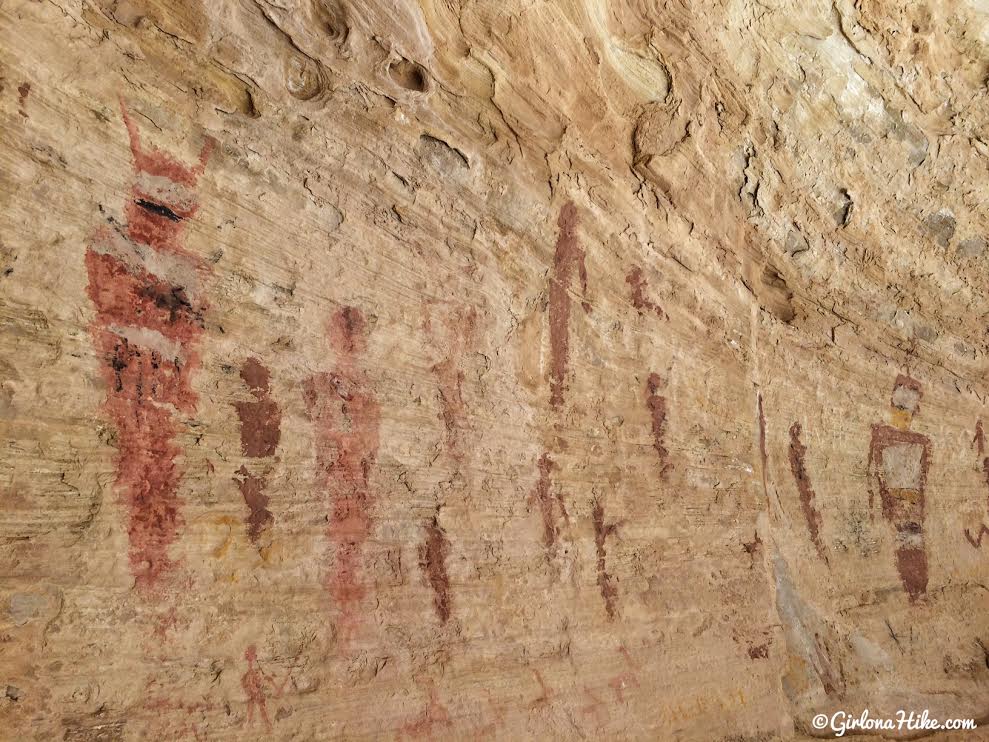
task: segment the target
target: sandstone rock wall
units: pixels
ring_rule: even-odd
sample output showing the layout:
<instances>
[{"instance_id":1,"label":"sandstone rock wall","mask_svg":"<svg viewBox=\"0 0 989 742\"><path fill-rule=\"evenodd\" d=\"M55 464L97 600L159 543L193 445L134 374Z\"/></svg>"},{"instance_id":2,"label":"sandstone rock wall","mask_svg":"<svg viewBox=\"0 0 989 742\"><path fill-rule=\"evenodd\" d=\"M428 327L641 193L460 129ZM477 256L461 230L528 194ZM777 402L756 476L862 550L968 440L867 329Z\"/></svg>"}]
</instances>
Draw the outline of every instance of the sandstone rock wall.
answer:
<instances>
[{"instance_id":1,"label":"sandstone rock wall","mask_svg":"<svg viewBox=\"0 0 989 742\"><path fill-rule=\"evenodd\" d=\"M0 3L0 425L0 564L0 722L12 740L415 738L764 740L805 738L815 713L911 710L989 721L989 454L986 449L987 52L989 20L980 2L477 0L6 0Z\"/></svg>"}]
</instances>

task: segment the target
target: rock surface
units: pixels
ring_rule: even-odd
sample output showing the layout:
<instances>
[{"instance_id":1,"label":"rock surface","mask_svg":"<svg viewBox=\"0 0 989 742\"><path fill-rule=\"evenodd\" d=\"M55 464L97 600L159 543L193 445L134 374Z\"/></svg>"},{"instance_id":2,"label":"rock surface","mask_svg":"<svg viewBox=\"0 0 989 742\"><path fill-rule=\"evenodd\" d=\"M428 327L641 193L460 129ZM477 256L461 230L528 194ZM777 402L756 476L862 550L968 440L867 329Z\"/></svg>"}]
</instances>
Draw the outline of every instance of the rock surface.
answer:
<instances>
[{"instance_id":1,"label":"rock surface","mask_svg":"<svg viewBox=\"0 0 989 742\"><path fill-rule=\"evenodd\" d=\"M786 740L811 736L816 713L930 711L932 716L989 719L989 483L986 298L989 23L983 3L972 2L480 0L6 0L0 3L0 421L5 433L0 469L1 728L21 740L408 738Z\"/></svg>"}]
</instances>

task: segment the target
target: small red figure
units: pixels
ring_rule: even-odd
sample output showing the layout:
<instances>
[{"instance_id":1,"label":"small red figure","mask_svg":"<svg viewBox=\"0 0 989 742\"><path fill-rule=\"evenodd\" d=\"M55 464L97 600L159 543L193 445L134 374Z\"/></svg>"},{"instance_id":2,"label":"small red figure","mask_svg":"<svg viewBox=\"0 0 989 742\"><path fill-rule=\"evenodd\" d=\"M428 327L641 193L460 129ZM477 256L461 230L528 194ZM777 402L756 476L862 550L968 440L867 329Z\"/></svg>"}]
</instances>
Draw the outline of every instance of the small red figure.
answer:
<instances>
[{"instance_id":1,"label":"small red figure","mask_svg":"<svg viewBox=\"0 0 989 742\"><path fill-rule=\"evenodd\" d=\"M280 685L276 685L268 675L256 665L257 659L256 646L252 644L245 650L245 658L249 667L242 677L241 682L247 697L247 724L253 724L255 705L259 708L260 714L267 730L271 732L271 724L266 707L265 684L270 685L273 690L272 696L276 698L281 696L285 683L288 679L288 674Z\"/></svg>"}]
</instances>

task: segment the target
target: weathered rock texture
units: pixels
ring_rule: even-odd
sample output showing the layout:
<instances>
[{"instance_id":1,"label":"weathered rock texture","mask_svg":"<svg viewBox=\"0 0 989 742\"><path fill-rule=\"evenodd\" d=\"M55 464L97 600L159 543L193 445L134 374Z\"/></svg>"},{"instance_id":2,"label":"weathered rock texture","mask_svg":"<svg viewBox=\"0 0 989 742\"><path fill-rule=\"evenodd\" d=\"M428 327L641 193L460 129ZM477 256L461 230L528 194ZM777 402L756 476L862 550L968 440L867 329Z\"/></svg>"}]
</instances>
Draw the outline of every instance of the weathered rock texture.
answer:
<instances>
[{"instance_id":1,"label":"weathered rock texture","mask_svg":"<svg viewBox=\"0 0 989 742\"><path fill-rule=\"evenodd\" d=\"M0 422L0 565L0 726L5 737L67 740L417 738L802 739L815 713L930 709L931 715L989 719L989 459L983 429L987 407L989 30L984 3L955 1L643 0L6 0L0 3Z\"/></svg>"}]
</instances>

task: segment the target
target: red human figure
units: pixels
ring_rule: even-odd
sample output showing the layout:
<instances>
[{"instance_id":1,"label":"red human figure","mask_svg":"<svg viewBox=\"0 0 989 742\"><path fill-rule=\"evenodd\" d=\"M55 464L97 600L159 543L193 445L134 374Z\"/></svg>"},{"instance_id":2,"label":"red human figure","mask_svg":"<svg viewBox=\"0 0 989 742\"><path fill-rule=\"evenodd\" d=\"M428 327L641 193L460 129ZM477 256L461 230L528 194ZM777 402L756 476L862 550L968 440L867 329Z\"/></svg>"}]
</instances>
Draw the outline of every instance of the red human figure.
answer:
<instances>
[{"instance_id":1,"label":"red human figure","mask_svg":"<svg viewBox=\"0 0 989 742\"><path fill-rule=\"evenodd\" d=\"M241 451L246 458L270 460L276 452L280 437L281 408L271 396L270 371L259 359L252 357L245 360L241 368L240 376L253 397L253 401L238 401L234 404L240 423ZM249 510L246 521L248 538L256 544L263 534L274 522L274 515L268 508L270 499L265 490L267 483L265 471L268 467L262 466L260 471L253 471L243 464L233 477Z\"/></svg>"},{"instance_id":2,"label":"red human figure","mask_svg":"<svg viewBox=\"0 0 989 742\"><path fill-rule=\"evenodd\" d=\"M152 147L142 147L138 130L121 100L121 112L128 132L134 167L134 180L125 210L126 226L112 223L95 231L84 256L88 279L88 293L96 312L91 332L108 388L104 409L116 428L116 489L128 509L129 562L139 587L151 587L172 566L167 551L181 522L177 490L181 475L174 461L180 451L175 442L175 413L193 414L198 399L191 386L191 374L198 364L197 343L203 331L207 302L201 285L207 271L200 260L184 248L182 231L199 206L195 187L215 143L211 138L204 143L197 164L191 168Z\"/></svg>"},{"instance_id":3,"label":"red human figure","mask_svg":"<svg viewBox=\"0 0 989 742\"><path fill-rule=\"evenodd\" d=\"M358 360L366 348L367 323L362 312L355 307L343 307L333 317L329 325L329 342L338 354L337 366L332 372L313 374L303 384L306 413L314 425L318 484L328 493L331 508L328 536L336 551L334 568L326 585L340 612L343 640L353 628L356 608L366 592L360 578L362 546L370 534L373 499L368 480L376 460L379 443L380 409L365 372L358 368Z\"/></svg>"},{"instance_id":4,"label":"red human figure","mask_svg":"<svg viewBox=\"0 0 989 742\"><path fill-rule=\"evenodd\" d=\"M580 246L577 234L579 219L577 208L569 200L561 209L558 219L559 234L556 244L549 290L549 324L551 365L550 372L550 400L552 408L559 408L564 400L570 356L570 320L571 306L570 287L575 267L578 272L583 297L581 305L585 313L590 313L591 307L587 299L587 275L584 250Z\"/></svg>"},{"instance_id":5,"label":"red human figure","mask_svg":"<svg viewBox=\"0 0 989 742\"><path fill-rule=\"evenodd\" d=\"M241 679L241 683L247 697L247 721L249 725L253 724L255 708L257 708L268 732L271 732L271 722L267 712L265 685L272 687L272 697L279 698L290 675L290 671L283 680L281 684L277 684L260 667L257 663L257 655L256 646L252 644L245 650L245 659L249 665Z\"/></svg>"},{"instance_id":6,"label":"red human figure","mask_svg":"<svg viewBox=\"0 0 989 742\"><path fill-rule=\"evenodd\" d=\"M873 506L875 491L879 492L883 516L895 529L897 571L912 603L925 595L928 581L928 564L924 540L925 491L931 451L931 441L927 436L908 430L913 418L919 411L922 389L919 382L905 375L898 375L891 398L892 425L873 424L868 461L870 510Z\"/></svg>"}]
</instances>

